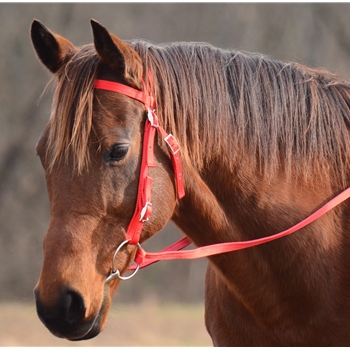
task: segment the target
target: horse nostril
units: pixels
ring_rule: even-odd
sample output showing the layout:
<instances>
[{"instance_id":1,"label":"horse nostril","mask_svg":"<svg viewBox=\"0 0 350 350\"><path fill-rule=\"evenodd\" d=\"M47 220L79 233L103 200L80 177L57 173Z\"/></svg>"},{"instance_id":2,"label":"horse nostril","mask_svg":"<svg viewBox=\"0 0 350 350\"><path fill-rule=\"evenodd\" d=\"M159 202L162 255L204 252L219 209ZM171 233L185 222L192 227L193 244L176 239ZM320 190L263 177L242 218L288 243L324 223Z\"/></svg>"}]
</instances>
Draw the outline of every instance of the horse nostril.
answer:
<instances>
[{"instance_id":1,"label":"horse nostril","mask_svg":"<svg viewBox=\"0 0 350 350\"><path fill-rule=\"evenodd\" d=\"M86 313L86 306L83 295L69 287L63 287L60 292L58 297L54 303L51 303L47 300L43 301L37 288L34 292L38 316L44 324L54 335L72 340L88 339L97 335L100 331L100 319L95 314L85 319Z\"/></svg>"},{"instance_id":2,"label":"horse nostril","mask_svg":"<svg viewBox=\"0 0 350 350\"><path fill-rule=\"evenodd\" d=\"M86 308L83 299L81 295L75 291L69 290L62 294L60 302L61 306L62 313L62 317L66 322L73 323L82 319L85 315Z\"/></svg>"}]
</instances>

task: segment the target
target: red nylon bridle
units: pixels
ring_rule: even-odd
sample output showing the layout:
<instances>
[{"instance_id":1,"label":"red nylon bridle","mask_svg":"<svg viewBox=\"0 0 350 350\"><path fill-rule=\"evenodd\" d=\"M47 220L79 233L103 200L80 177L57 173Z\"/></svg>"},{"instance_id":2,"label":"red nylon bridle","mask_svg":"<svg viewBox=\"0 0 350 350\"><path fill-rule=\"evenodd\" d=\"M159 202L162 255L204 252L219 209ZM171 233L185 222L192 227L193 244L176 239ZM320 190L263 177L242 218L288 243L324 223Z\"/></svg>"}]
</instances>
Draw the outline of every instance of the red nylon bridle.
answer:
<instances>
[{"instance_id":1,"label":"red nylon bridle","mask_svg":"<svg viewBox=\"0 0 350 350\"><path fill-rule=\"evenodd\" d=\"M304 220L289 229L273 235L249 241L222 243L201 247L195 249L183 251L179 251L192 243L186 236L158 253L146 253L140 245L139 241L143 225L150 217L152 213L152 205L151 196L152 180L148 175L148 169L156 166L154 155L154 142L156 130L158 131L169 147L169 151L174 171L177 196L178 200L185 196L183 176L180 155L180 148L176 140L172 134L169 134L159 125L158 118L154 111L155 105L155 99L146 93L147 90L144 83L144 91L140 91L125 85L109 81L96 79L94 88L119 93L143 103L148 112L144 133L142 157L137 199L135 210L126 232L126 240L120 244L114 254L112 266L112 272L107 278L106 283L116 278L125 279L129 279L140 269L160 260L185 259L194 259L206 257L218 254L231 252L263 244L283 237L293 233L308 225L350 197L350 187L342 192ZM115 266L118 253L125 244L136 245L138 249L136 253L135 260L136 265L128 268L135 271L130 276L122 277Z\"/></svg>"},{"instance_id":2,"label":"red nylon bridle","mask_svg":"<svg viewBox=\"0 0 350 350\"><path fill-rule=\"evenodd\" d=\"M105 80L96 80L94 86L97 89L101 89L114 92L119 93L142 102L145 106L148 113L144 133L142 157L136 207L132 218L129 224L126 234L126 238L131 246L139 243L140 236L144 222L148 221L152 213L152 202L151 198L152 178L148 176L148 169L157 166L154 158L154 143L156 130L167 143L175 175L176 189L178 199L183 198L185 194L181 161L179 151L180 149L177 141L172 134L169 134L159 125L158 118L154 111L155 103L154 98L142 92L125 85Z\"/></svg>"},{"instance_id":3,"label":"red nylon bridle","mask_svg":"<svg viewBox=\"0 0 350 350\"><path fill-rule=\"evenodd\" d=\"M96 79L94 85L95 89L100 89L122 94L138 101L144 104L147 111L147 117L144 132L142 156L137 198L135 210L126 232L126 239L117 249L114 255L112 272L108 281L116 278L129 279L132 275L127 278L120 276L119 270L115 268L115 261L118 253L122 246L128 244L133 245L137 245L140 251L142 249L139 243L141 233L144 223L149 220L152 214L152 201L151 197L152 183L152 179L148 174L148 169L156 167L156 163L154 157L154 141L157 130L168 146L175 177L177 199L183 198L185 194L181 160L180 157L180 148L176 139L172 134L168 134L159 124L158 118L155 112L155 99L146 93L146 87L144 83L144 91L140 91L123 84L104 80Z\"/></svg>"}]
</instances>

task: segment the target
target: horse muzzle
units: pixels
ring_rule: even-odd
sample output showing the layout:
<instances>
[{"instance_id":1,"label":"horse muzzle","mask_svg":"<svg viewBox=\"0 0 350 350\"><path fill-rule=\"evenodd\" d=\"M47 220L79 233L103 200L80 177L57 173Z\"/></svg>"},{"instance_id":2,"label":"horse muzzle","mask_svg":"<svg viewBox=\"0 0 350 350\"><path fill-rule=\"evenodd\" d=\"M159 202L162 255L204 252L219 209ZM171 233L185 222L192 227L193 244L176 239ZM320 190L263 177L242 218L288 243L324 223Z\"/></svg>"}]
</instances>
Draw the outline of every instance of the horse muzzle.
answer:
<instances>
[{"instance_id":1,"label":"horse muzzle","mask_svg":"<svg viewBox=\"0 0 350 350\"><path fill-rule=\"evenodd\" d=\"M104 306L103 305L97 315L85 318L86 308L83 297L75 290L68 288L62 288L59 297L54 305L47 306L40 298L40 292L36 289L34 290L37 312L38 316L43 323L53 335L73 341L90 339L98 335L101 330L101 315L103 315Z\"/></svg>"}]
</instances>

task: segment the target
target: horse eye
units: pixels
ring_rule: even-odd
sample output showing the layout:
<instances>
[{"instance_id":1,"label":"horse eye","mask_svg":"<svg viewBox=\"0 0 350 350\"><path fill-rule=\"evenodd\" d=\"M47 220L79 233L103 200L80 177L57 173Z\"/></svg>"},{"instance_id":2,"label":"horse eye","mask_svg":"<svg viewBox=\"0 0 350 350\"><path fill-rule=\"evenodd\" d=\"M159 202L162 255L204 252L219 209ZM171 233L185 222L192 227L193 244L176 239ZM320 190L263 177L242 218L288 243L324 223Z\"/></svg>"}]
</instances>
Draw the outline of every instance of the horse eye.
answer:
<instances>
[{"instance_id":1,"label":"horse eye","mask_svg":"<svg viewBox=\"0 0 350 350\"><path fill-rule=\"evenodd\" d=\"M123 159L124 159L127 154L129 149L129 145L123 144L115 144L108 150L107 151L104 158L107 163L117 162L122 160Z\"/></svg>"}]
</instances>

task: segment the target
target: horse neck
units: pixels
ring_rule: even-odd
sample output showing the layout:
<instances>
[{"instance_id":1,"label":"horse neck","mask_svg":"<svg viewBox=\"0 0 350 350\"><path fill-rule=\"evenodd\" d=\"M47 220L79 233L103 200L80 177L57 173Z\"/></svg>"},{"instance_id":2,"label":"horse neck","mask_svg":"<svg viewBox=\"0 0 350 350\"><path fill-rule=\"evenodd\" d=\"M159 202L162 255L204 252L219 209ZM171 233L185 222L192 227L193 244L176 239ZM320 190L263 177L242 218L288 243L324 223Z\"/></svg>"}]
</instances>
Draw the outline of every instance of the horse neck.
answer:
<instances>
[{"instance_id":1,"label":"horse neck","mask_svg":"<svg viewBox=\"0 0 350 350\"><path fill-rule=\"evenodd\" d=\"M174 214L173 220L191 239L196 245L200 246L224 242L248 240L270 235L285 230L305 218L313 212L332 196L332 191L330 187L324 186L316 187L311 184L291 183L282 178L267 182L261 177L248 171L239 174L225 170L218 163L212 165L207 171L200 173L188 166L184 166L184 173L186 181L186 195L180 202ZM338 231L332 212L325 218L320 219L310 226L293 235L257 248L253 248L209 258L221 275L238 294L243 295L246 288L252 297L252 290L258 291L257 285L266 285L265 281L270 281L272 286L273 275L282 278L282 270L285 277L291 273L291 278L299 279L308 263L306 259L313 259L310 249L317 256L317 251L331 248L336 245L336 234L332 237L329 231ZM299 259L300 274L296 271L291 271L291 264ZM249 283L246 279L250 274ZM254 297L259 298L258 293Z\"/></svg>"}]
</instances>

